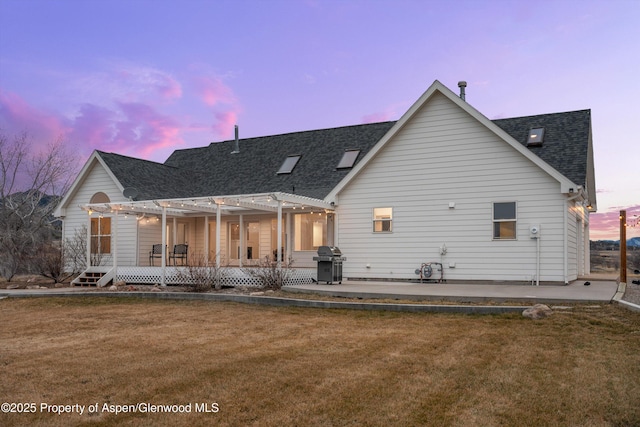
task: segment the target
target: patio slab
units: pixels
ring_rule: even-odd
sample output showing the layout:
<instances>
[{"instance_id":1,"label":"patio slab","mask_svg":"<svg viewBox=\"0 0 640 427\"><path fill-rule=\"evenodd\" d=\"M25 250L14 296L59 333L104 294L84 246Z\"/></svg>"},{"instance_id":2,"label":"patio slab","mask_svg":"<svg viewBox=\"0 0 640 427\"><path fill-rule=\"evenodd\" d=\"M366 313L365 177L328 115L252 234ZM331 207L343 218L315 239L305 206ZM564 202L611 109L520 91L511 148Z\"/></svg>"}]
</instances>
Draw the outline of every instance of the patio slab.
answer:
<instances>
[{"instance_id":1,"label":"patio slab","mask_svg":"<svg viewBox=\"0 0 640 427\"><path fill-rule=\"evenodd\" d=\"M533 303L558 303L567 302L600 303L611 302L618 289L617 282L610 280L589 280L590 286L584 286L585 280L578 280L568 285L560 286L536 286L516 284L454 284L389 282L367 281L344 281L340 284L329 285L321 284L311 284L286 287L286 291L293 292L314 293L339 297L369 299L373 298L419 300L431 299L461 302L486 302L490 301L501 302L509 301Z\"/></svg>"}]
</instances>

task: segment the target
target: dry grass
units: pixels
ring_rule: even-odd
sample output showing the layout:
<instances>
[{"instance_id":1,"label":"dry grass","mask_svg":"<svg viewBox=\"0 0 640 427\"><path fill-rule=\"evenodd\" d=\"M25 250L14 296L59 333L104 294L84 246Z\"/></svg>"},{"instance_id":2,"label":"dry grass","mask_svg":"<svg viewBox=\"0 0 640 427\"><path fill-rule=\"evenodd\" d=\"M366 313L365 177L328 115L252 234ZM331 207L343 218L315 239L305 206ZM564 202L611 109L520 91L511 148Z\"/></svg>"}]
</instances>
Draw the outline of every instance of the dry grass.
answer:
<instances>
[{"instance_id":1,"label":"dry grass","mask_svg":"<svg viewBox=\"0 0 640 427\"><path fill-rule=\"evenodd\" d=\"M0 414L0 426L90 425L95 426L127 425L332 426L422 425L455 426L627 426L640 425L640 315L615 306L577 307L537 322L515 315L481 316L263 307L227 303L93 298L1 299L0 303L0 365L2 369L0 401L37 403L36 414ZM192 414L108 413L54 415L40 412L40 403L61 404L138 404L192 404ZM195 413L195 403L218 403L219 413Z\"/></svg>"}]
</instances>

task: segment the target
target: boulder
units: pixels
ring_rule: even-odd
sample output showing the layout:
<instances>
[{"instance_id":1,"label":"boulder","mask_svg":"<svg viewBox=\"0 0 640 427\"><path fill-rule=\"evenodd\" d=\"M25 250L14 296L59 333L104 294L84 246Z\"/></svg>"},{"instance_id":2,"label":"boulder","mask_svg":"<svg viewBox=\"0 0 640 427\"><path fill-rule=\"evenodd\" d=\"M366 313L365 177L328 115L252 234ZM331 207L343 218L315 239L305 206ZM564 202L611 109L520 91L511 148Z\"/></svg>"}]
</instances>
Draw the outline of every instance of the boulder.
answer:
<instances>
[{"instance_id":1,"label":"boulder","mask_svg":"<svg viewBox=\"0 0 640 427\"><path fill-rule=\"evenodd\" d=\"M542 304L537 304L533 306L524 310L522 313L523 316L533 319L540 319L545 318L553 314L553 310L546 305Z\"/></svg>"},{"instance_id":2,"label":"boulder","mask_svg":"<svg viewBox=\"0 0 640 427\"><path fill-rule=\"evenodd\" d=\"M120 286L126 286L126 282L122 280L121 281L117 281L115 284L115 286L119 287Z\"/></svg>"}]
</instances>

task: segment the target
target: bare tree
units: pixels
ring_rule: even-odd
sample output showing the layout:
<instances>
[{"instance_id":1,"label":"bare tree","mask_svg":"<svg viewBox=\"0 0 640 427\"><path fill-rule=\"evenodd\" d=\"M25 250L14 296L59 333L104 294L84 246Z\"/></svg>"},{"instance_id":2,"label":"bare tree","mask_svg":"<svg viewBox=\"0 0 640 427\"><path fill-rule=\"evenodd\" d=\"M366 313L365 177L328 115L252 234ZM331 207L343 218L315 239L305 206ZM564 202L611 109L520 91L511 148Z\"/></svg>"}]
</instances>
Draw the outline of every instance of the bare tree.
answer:
<instances>
[{"instance_id":1,"label":"bare tree","mask_svg":"<svg viewBox=\"0 0 640 427\"><path fill-rule=\"evenodd\" d=\"M76 163L66 150L63 141L59 139L39 152L33 150L26 133L10 138L4 132L0 132L0 275L10 281L18 271L28 272L34 270L33 260L38 257L41 248L52 240L55 221L52 214L60 198L68 189L75 174Z\"/></svg>"}]
</instances>

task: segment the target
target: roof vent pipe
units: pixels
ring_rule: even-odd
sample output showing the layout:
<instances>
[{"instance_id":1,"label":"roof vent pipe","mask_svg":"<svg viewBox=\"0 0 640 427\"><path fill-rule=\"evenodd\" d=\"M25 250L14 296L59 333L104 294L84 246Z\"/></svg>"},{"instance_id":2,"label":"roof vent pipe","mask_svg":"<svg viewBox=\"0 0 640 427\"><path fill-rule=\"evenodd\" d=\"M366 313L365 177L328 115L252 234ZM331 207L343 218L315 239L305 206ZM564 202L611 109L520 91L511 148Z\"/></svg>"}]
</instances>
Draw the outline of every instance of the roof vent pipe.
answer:
<instances>
[{"instance_id":1,"label":"roof vent pipe","mask_svg":"<svg viewBox=\"0 0 640 427\"><path fill-rule=\"evenodd\" d=\"M236 125L234 126L235 136L235 147L234 151L231 152L231 154L236 154L240 153L239 144L239 130L238 125Z\"/></svg>"},{"instance_id":2,"label":"roof vent pipe","mask_svg":"<svg viewBox=\"0 0 640 427\"><path fill-rule=\"evenodd\" d=\"M465 89L467 85L467 82L465 81L460 81L458 82L458 86L460 89L460 98L464 101L466 101Z\"/></svg>"}]
</instances>

